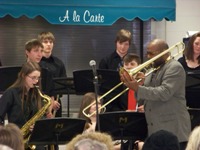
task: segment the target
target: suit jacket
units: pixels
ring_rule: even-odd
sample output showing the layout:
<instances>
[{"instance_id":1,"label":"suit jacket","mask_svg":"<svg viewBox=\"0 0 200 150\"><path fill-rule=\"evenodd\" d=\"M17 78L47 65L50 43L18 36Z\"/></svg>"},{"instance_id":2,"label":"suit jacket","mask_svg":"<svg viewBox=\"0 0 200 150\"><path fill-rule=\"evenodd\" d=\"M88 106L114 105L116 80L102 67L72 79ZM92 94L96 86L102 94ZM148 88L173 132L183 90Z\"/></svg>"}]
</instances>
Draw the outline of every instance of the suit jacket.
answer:
<instances>
[{"instance_id":1,"label":"suit jacket","mask_svg":"<svg viewBox=\"0 0 200 150\"><path fill-rule=\"evenodd\" d=\"M189 114L186 106L185 91L185 80L186 76L183 68L180 63L172 59L162 66L155 74L153 79L153 74L149 75L145 80L144 86L139 86L137 94L137 101L144 101L144 106L148 129L148 134L150 135L155 132L159 130L166 130L171 132L175 134L178 138L180 143L188 140L189 135L191 131L191 123Z\"/></svg>"}]
</instances>

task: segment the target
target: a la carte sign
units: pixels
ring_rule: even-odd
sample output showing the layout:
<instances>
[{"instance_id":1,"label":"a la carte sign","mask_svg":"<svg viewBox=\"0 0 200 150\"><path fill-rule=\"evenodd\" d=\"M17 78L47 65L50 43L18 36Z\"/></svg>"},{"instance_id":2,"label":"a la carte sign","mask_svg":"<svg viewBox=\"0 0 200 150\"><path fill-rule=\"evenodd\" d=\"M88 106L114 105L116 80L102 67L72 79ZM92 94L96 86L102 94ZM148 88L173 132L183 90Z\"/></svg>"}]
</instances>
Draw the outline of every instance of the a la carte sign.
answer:
<instances>
[{"instance_id":1,"label":"a la carte sign","mask_svg":"<svg viewBox=\"0 0 200 150\"><path fill-rule=\"evenodd\" d=\"M69 22L70 23L75 23L79 24L77 23L94 24L92 23L97 24L103 24L104 22L105 16L100 13L93 14L88 10L86 10L82 13L80 14L76 12L78 11L74 10L73 10L71 14L69 10L66 10L66 14L65 12L64 16L60 16L59 19L60 22L62 23L66 22L65 23Z\"/></svg>"}]
</instances>

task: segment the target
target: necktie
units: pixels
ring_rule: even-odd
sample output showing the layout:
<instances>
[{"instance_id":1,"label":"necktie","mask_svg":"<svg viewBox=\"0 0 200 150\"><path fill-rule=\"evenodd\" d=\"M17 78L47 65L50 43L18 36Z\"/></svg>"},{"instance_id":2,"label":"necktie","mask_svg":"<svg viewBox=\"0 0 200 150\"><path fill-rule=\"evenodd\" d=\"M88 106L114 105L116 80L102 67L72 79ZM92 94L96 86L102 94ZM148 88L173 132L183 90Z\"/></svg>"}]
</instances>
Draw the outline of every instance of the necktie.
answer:
<instances>
[{"instance_id":1,"label":"necktie","mask_svg":"<svg viewBox=\"0 0 200 150\"><path fill-rule=\"evenodd\" d=\"M133 90L129 89L128 94L128 110L136 110L136 106L137 102L135 97L134 92Z\"/></svg>"}]
</instances>

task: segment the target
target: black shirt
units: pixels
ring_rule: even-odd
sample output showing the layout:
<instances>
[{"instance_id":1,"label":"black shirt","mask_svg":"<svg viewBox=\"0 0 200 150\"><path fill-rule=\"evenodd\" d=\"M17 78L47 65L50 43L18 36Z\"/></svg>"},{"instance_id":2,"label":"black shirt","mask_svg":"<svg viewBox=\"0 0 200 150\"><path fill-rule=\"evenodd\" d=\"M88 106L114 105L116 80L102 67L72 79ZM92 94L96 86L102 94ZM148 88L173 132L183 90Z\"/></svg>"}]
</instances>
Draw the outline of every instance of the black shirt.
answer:
<instances>
[{"instance_id":1,"label":"black shirt","mask_svg":"<svg viewBox=\"0 0 200 150\"><path fill-rule=\"evenodd\" d=\"M200 70L200 65L195 68L192 68L188 67L184 54L183 57L179 58L178 60L182 65L186 72L191 71Z\"/></svg>"},{"instance_id":2,"label":"black shirt","mask_svg":"<svg viewBox=\"0 0 200 150\"><path fill-rule=\"evenodd\" d=\"M109 55L101 60L99 64L99 69L105 69L118 70L120 66L118 65L122 65L122 58L118 55L116 51L115 51Z\"/></svg>"},{"instance_id":3,"label":"black shirt","mask_svg":"<svg viewBox=\"0 0 200 150\"><path fill-rule=\"evenodd\" d=\"M10 88L5 91L0 99L0 122L3 122L5 118L6 113L7 114L8 120L8 122L14 123L20 127L20 128L30 119L36 114L38 110L37 108L36 99L32 98L32 100L30 96L27 97L24 103L24 108L22 111L22 101L20 96L21 94L21 92L19 88ZM27 101L31 102L30 103L26 102ZM30 91L31 93L31 90Z\"/></svg>"},{"instance_id":4,"label":"black shirt","mask_svg":"<svg viewBox=\"0 0 200 150\"><path fill-rule=\"evenodd\" d=\"M105 69L114 70L118 70L121 66L122 68L122 58L118 55L116 51L115 51L109 55L101 60L99 64L99 69ZM106 106L106 110L107 112L114 111L123 111L127 110L127 92L122 95ZM123 86L121 86L115 90L110 94L106 97L104 98L103 103L106 103L124 89L126 88ZM101 90L100 93L102 95L106 93L101 93Z\"/></svg>"},{"instance_id":5,"label":"black shirt","mask_svg":"<svg viewBox=\"0 0 200 150\"><path fill-rule=\"evenodd\" d=\"M57 77L66 77L66 70L64 65L62 61L56 57L51 55L49 58L42 57L42 59L40 63L40 64L42 67L43 68L44 68L51 72L54 78Z\"/></svg>"}]
</instances>

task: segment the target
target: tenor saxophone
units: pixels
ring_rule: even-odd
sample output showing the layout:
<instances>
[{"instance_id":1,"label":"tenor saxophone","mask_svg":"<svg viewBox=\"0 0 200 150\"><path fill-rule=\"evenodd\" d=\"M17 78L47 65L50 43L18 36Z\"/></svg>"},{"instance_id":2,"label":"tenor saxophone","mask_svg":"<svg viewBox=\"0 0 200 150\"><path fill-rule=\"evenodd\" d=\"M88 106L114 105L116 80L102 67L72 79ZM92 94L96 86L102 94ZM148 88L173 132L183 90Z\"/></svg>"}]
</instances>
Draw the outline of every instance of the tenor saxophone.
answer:
<instances>
[{"instance_id":1,"label":"tenor saxophone","mask_svg":"<svg viewBox=\"0 0 200 150\"><path fill-rule=\"evenodd\" d=\"M23 125L21 129L24 139L24 141L23 141L26 146L28 145L28 143L30 136L30 127L45 114L46 110L48 109L51 104L51 98L48 96L44 94L43 95L37 86L36 88L39 94L43 99L45 103L43 107L29 120ZM32 149L35 149L35 146L34 145L30 147L31 146L28 146Z\"/></svg>"}]
</instances>

